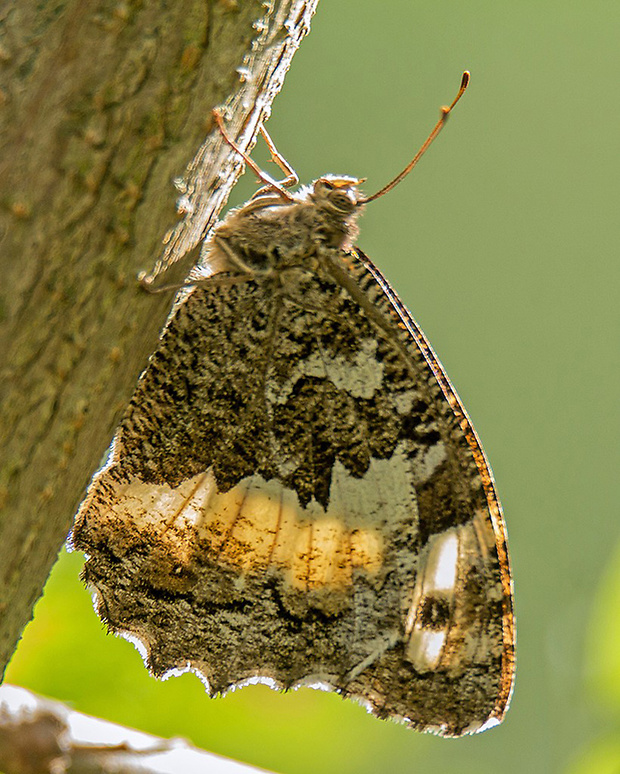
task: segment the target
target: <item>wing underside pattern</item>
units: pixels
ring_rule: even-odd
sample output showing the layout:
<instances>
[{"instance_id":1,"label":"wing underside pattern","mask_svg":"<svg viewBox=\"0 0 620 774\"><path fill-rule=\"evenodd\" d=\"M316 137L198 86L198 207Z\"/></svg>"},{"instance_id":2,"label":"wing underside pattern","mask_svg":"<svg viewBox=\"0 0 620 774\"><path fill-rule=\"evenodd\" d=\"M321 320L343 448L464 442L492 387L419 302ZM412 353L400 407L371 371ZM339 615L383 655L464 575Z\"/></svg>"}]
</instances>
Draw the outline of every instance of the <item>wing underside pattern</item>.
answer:
<instances>
[{"instance_id":1,"label":"wing underside pattern","mask_svg":"<svg viewBox=\"0 0 620 774\"><path fill-rule=\"evenodd\" d=\"M514 637L504 527L487 464L468 419L427 341L364 255L336 253L313 273L285 283L249 282L228 287L199 286L179 306L143 376L120 429L107 465L95 478L79 514L72 541L90 555L85 575L97 590L100 612L112 629L126 632L143 642L150 669L157 675L189 666L201 674L214 694L259 677L280 688L317 683L362 700L379 716L401 719L415 727L452 736L476 730L502 718L512 683Z\"/></svg>"}]
</instances>

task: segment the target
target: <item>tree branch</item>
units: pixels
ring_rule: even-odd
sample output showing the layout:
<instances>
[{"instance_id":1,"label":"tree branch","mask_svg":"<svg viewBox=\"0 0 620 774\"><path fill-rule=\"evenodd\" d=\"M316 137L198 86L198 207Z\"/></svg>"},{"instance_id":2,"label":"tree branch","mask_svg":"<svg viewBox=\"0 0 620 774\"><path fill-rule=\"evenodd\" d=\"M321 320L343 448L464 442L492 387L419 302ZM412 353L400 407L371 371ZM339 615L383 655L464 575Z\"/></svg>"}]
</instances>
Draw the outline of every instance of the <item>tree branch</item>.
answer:
<instances>
[{"instance_id":1,"label":"tree branch","mask_svg":"<svg viewBox=\"0 0 620 774\"><path fill-rule=\"evenodd\" d=\"M7 0L0 12L0 313L0 671L6 666L65 538L87 482L110 441L115 426L169 312L171 297L146 295L138 287L134 277L159 255L158 267L174 265L165 280L178 281L185 275L203 238L243 168L238 157L211 131L211 108L224 102L228 125L242 147L250 149L319 0L245 0L187 0L144 4L111 0L90 4L75 0L44 0L36 4ZM173 227L175 195L171 182L186 167L181 196L176 203L178 223Z\"/></svg>"},{"instance_id":2,"label":"tree branch","mask_svg":"<svg viewBox=\"0 0 620 774\"><path fill-rule=\"evenodd\" d=\"M74 711L59 702L44 699L21 688L6 685L0 688L0 769L6 774L164 774L203 771L212 774L251 774L259 769L194 748L182 739L166 739L157 737Z\"/></svg>"}]
</instances>

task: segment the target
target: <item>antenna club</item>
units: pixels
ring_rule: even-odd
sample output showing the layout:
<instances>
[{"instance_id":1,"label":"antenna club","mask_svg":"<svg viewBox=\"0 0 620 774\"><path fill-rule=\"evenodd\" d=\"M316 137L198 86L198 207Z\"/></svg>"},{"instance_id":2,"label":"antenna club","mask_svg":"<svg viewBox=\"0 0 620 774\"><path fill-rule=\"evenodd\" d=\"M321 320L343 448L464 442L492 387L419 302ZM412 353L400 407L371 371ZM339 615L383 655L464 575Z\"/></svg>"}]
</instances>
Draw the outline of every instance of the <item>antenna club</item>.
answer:
<instances>
[{"instance_id":1,"label":"antenna club","mask_svg":"<svg viewBox=\"0 0 620 774\"><path fill-rule=\"evenodd\" d=\"M462 96L470 81L470 75L469 71L464 71L458 93L452 102L449 106L443 106L440 110L440 118L428 137L409 164L391 181L381 189L371 196L362 198L358 200L357 204L360 205L366 204L384 195L394 188L397 184L407 176L416 165L420 159L437 136L445 124L449 115Z\"/></svg>"}]
</instances>

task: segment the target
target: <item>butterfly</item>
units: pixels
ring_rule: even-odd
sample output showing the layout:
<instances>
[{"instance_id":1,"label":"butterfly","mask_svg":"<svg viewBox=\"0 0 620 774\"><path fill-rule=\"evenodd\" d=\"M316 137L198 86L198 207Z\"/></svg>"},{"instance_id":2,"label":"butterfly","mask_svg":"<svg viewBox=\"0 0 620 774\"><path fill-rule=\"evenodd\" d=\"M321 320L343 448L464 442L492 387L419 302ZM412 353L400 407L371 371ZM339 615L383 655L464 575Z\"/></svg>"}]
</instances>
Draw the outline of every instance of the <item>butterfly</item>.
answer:
<instances>
[{"instance_id":1,"label":"butterfly","mask_svg":"<svg viewBox=\"0 0 620 774\"><path fill-rule=\"evenodd\" d=\"M228 214L209 236L206 277L184 290L128 406L103 469L95 475L79 511L72 537L73 545L88 555L84 576L96 591L98 613L111 629L138 641L150 670L155 676L191 669L200 675L212 695L258 680L281 690L305 685L326 688L364 703L377 717L396 719L417 729L455 737L499 724L509 703L514 675L514 628L511 580L505 529L491 472L471 422L424 334L376 266L354 245L361 208L399 183L437 135L468 83L466 72L459 93L407 169L375 195L363 197L357 177L327 175L291 194L296 177L264 131L273 158L288 176L281 183L271 179L235 146L216 113L220 131L265 183L249 202Z\"/></svg>"}]
</instances>

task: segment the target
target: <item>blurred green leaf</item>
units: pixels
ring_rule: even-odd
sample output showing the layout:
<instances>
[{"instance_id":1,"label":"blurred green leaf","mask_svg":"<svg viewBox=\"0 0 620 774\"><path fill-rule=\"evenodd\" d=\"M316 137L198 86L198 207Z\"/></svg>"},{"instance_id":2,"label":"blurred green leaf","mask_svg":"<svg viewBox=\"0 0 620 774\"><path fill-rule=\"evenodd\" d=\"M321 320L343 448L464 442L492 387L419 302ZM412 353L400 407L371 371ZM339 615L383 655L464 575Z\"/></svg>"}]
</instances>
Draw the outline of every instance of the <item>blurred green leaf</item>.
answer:
<instances>
[{"instance_id":1,"label":"blurred green leaf","mask_svg":"<svg viewBox=\"0 0 620 774\"><path fill-rule=\"evenodd\" d=\"M619 544L600 585L594 604L593 613L588 631L586 672L594 698L606 715L612 714L619 723L619 740L620 738L620 544Z\"/></svg>"}]
</instances>

